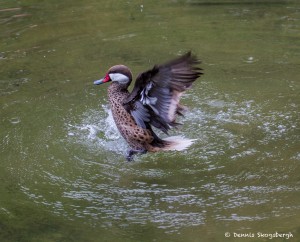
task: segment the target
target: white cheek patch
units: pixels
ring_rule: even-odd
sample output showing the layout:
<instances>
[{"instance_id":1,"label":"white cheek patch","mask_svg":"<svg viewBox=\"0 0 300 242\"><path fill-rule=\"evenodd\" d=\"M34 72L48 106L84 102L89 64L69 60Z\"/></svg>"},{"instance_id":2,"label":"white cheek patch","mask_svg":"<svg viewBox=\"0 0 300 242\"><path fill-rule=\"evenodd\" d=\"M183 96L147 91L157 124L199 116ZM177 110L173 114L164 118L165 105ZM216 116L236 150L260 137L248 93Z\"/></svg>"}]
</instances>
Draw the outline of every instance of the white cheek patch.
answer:
<instances>
[{"instance_id":1,"label":"white cheek patch","mask_svg":"<svg viewBox=\"0 0 300 242\"><path fill-rule=\"evenodd\" d=\"M109 74L111 80L114 81L118 82L122 84L128 83L129 82L129 78L126 76L122 74L118 73L113 73Z\"/></svg>"}]
</instances>

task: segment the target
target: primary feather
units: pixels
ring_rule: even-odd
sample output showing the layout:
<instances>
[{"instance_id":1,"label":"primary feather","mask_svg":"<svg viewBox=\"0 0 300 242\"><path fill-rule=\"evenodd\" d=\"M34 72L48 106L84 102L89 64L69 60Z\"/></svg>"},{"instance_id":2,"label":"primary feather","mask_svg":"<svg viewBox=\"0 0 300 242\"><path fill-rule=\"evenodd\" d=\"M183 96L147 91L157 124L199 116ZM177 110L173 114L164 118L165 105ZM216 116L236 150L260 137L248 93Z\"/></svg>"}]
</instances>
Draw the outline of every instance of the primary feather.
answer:
<instances>
[{"instance_id":1,"label":"primary feather","mask_svg":"<svg viewBox=\"0 0 300 242\"><path fill-rule=\"evenodd\" d=\"M184 91L185 91L191 87L193 82L202 74L202 69L196 66L200 61L189 52L179 58L162 65L156 66L149 70L140 74L137 78L134 87L132 91L124 103L125 107L132 115L135 120L141 127L145 127L147 123L161 130L166 133L172 127L176 125L176 115L182 115L184 107L180 105L180 98ZM135 111L138 109L142 109L142 111Z\"/></svg>"}]
</instances>

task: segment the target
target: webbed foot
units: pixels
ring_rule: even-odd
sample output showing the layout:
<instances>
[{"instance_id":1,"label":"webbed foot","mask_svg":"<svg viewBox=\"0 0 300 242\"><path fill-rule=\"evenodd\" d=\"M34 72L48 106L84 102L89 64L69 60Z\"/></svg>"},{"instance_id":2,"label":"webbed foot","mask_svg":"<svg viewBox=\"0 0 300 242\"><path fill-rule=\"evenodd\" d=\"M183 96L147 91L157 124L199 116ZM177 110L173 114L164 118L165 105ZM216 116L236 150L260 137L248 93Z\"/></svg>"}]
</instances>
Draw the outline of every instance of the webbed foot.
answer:
<instances>
[{"instance_id":1,"label":"webbed foot","mask_svg":"<svg viewBox=\"0 0 300 242\"><path fill-rule=\"evenodd\" d=\"M147 153L147 150L143 149L144 150L138 150L130 149L127 154L126 156L126 160L130 162L131 161L133 160L133 156L137 154L143 154Z\"/></svg>"}]
</instances>

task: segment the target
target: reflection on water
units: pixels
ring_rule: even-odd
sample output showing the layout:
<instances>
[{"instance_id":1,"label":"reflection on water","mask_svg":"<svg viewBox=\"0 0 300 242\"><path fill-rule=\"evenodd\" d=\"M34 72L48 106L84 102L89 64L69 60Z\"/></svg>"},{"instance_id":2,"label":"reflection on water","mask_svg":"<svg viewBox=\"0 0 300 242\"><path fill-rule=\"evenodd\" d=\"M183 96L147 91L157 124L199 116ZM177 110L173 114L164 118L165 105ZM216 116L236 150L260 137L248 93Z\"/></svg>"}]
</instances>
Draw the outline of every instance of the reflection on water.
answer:
<instances>
[{"instance_id":1,"label":"reflection on water","mask_svg":"<svg viewBox=\"0 0 300 242\"><path fill-rule=\"evenodd\" d=\"M192 2L144 3L132 1L124 3L94 1L80 2L16 3L0 0L0 24L0 61L1 67L0 88L1 196L0 207L1 241L96 241L100 237L109 241L189 241L223 241L225 232L257 233L291 232L299 238L299 142L300 138L299 93L299 4L292 1L254 3L235 1ZM191 109L181 120L183 125L170 135L180 135L197 140L188 151L148 154L136 157L135 161L128 163L124 158L127 146L115 127L106 97L107 86L93 87L92 81L103 75L109 66L119 63L127 64L136 73L184 52L190 48L203 59L204 77L182 99Z\"/></svg>"}]
</instances>

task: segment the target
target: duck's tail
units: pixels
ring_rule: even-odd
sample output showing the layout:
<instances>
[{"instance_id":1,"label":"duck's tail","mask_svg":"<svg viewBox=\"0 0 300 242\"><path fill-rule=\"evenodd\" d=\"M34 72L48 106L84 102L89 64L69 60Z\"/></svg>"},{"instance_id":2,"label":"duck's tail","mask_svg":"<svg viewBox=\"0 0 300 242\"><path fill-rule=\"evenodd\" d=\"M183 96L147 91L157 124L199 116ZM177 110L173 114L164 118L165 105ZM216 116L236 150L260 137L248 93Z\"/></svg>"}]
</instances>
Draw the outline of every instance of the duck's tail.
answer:
<instances>
[{"instance_id":1,"label":"duck's tail","mask_svg":"<svg viewBox=\"0 0 300 242\"><path fill-rule=\"evenodd\" d=\"M163 150L172 150L181 151L186 149L193 144L196 139L188 139L181 136L174 136L163 139L165 145L163 148Z\"/></svg>"},{"instance_id":2,"label":"duck's tail","mask_svg":"<svg viewBox=\"0 0 300 242\"><path fill-rule=\"evenodd\" d=\"M171 136L173 137L168 137L164 139L160 140L159 145L153 145L152 143L151 147L148 148L148 151L152 152L165 151L170 151L174 150L178 151L182 151L186 149L193 144L196 139L188 139L181 136Z\"/></svg>"}]
</instances>

